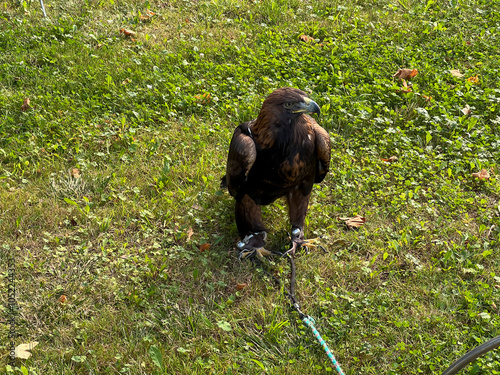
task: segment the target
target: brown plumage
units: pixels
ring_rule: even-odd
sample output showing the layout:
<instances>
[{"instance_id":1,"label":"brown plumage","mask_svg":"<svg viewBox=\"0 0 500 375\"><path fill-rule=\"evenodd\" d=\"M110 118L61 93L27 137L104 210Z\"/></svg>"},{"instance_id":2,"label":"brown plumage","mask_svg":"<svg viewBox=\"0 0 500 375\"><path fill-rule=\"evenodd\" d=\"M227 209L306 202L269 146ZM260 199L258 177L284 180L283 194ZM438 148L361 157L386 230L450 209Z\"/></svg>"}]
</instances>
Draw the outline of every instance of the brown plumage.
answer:
<instances>
[{"instance_id":1,"label":"brown plumage","mask_svg":"<svg viewBox=\"0 0 500 375\"><path fill-rule=\"evenodd\" d=\"M227 163L226 174L222 179L221 185L226 186L236 201L235 217L239 233L243 240L237 245L242 254L248 254L263 248L266 236L266 229L263 223L260 206L269 204L281 197L286 197L289 209L289 216L292 227L292 251L308 242L303 239L303 229L313 183L320 183L329 171L330 151L330 136L308 113L320 113L320 107L302 91L294 88L281 88L273 92L265 99L257 119L240 124L235 130L230 144Z\"/></svg>"}]
</instances>

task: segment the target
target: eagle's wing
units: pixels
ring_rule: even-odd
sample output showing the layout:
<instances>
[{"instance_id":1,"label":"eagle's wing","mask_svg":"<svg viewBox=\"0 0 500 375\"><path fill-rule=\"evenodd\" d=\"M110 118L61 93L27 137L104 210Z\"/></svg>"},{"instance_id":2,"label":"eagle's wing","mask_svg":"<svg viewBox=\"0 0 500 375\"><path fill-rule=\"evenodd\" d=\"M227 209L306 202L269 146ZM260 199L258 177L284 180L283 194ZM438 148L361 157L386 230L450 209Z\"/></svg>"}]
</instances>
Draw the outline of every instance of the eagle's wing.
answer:
<instances>
[{"instance_id":1,"label":"eagle's wing","mask_svg":"<svg viewBox=\"0 0 500 375\"><path fill-rule=\"evenodd\" d=\"M244 194L242 187L246 181L248 174L256 159L257 153L250 127L252 122L246 122L237 127L234 132L230 144L226 169L226 183L230 194L240 201Z\"/></svg>"},{"instance_id":2,"label":"eagle's wing","mask_svg":"<svg viewBox=\"0 0 500 375\"><path fill-rule=\"evenodd\" d=\"M330 139L329 133L325 130L319 125L314 121L313 128L315 135L315 142L316 152L318 160L315 179L314 183L320 183L325 177L329 170L331 150Z\"/></svg>"}]
</instances>

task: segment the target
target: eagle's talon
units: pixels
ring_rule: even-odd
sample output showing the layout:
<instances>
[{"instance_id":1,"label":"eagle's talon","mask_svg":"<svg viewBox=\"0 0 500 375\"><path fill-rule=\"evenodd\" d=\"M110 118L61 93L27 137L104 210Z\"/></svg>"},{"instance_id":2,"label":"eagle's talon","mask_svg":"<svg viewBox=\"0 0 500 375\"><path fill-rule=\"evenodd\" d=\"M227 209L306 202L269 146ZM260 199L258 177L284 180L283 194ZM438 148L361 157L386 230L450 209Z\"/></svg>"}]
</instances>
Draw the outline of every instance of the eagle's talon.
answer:
<instances>
[{"instance_id":1,"label":"eagle's talon","mask_svg":"<svg viewBox=\"0 0 500 375\"><path fill-rule=\"evenodd\" d=\"M312 249L314 249L320 246L318 242L319 242L319 239L315 238L314 239L304 240L301 246L305 248L308 254L311 250Z\"/></svg>"},{"instance_id":2,"label":"eagle's talon","mask_svg":"<svg viewBox=\"0 0 500 375\"><path fill-rule=\"evenodd\" d=\"M328 253L328 252L321 244L322 236L315 238L306 240L302 240L303 242L302 246L307 248L311 247L312 248L320 248L323 252Z\"/></svg>"},{"instance_id":3,"label":"eagle's talon","mask_svg":"<svg viewBox=\"0 0 500 375\"><path fill-rule=\"evenodd\" d=\"M284 253L286 254L290 253L294 254L297 249L302 248L300 247L305 248L307 253L309 253L311 249L318 248L318 247L324 251L325 252L327 252L325 248L320 244L320 238L315 238L306 240L293 236L292 239L292 246L289 250ZM292 236L294 233L293 232L292 230Z\"/></svg>"},{"instance_id":4,"label":"eagle's talon","mask_svg":"<svg viewBox=\"0 0 500 375\"><path fill-rule=\"evenodd\" d=\"M241 250L238 256L238 260L240 261L247 258L250 259L255 253L255 249L244 249L242 250Z\"/></svg>"},{"instance_id":5,"label":"eagle's talon","mask_svg":"<svg viewBox=\"0 0 500 375\"><path fill-rule=\"evenodd\" d=\"M264 248L264 245L268 234L264 231L252 233L246 236L240 241L235 245L239 251L238 259L240 260L248 258L249 259L255 257L261 260L266 256L272 254L272 252Z\"/></svg>"},{"instance_id":6,"label":"eagle's talon","mask_svg":"<svg viewBox=\"0 0 500 375\"><path fill-rule=\"evenodd\" d=\"M261 261L265 259L265 257L272 255L274 253L262 247L260 248L244 249L240 251L239 255L238 256L238 260L249 259L256 257Z\"/></svg>"},{"instance_id":7,"label":"eagle's talon","mask_svg":"<svg viewBox=\"0 0 500 375\"><path fill-rule=\"evenodd\" d=\"M263 260L265 256L266 257L272 254L272 252L262 247L262 248L255 249L256 255L260 260Z\"/></svg>"}]
</instances>

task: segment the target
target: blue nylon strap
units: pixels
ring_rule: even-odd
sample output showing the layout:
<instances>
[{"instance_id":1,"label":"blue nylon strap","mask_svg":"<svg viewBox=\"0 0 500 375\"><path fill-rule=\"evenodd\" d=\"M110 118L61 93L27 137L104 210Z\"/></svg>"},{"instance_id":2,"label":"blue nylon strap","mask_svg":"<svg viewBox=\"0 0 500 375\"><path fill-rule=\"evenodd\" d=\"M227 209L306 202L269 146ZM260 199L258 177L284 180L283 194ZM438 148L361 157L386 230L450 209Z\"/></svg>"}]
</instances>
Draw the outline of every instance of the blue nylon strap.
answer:
<instances>
[{"instance_id":1,"label":"blue nylon strap","mask_svg":"<svg viewBox=\"0 0 500 375\"><path fill-rule=\"evenodd\" d=\"M311 317L303 316L302 319L304 322L312 331L317 340L321 345L328 356L339 375L345 375L342 370L340 366L333 355L325 342L315 327L312 321L310 320L314 320Z\"/></svg>"}]
</instances>

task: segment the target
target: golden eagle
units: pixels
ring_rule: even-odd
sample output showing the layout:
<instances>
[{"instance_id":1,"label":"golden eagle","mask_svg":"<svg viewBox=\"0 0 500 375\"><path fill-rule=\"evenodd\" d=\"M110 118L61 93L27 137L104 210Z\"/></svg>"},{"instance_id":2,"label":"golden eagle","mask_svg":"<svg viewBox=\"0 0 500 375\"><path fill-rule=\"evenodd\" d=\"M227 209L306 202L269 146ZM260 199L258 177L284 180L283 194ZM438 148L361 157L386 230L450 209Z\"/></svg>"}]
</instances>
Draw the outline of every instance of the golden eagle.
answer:
<instances>
[{"instance_id":1,"label":"golden eagle","mask_svg":"<svg viewBox=\"0 0 500 375\"><path fill-rule=\"evenodd\" d=\"M254 120L243 123L236 128L230 143L225 176L221 179L221 186L227 188L236 201L235 216L238 231L242 239L237 245L240 252L240 259L255 253L259 256L270 254L264 247L266 236L266 228L263 223L260 206L269 204L281 197L286 197L291 225L292 254L299 246L311 244L311 240L304 240L304 224L313 184L321 182L329 171L330 153L330 135L308 114L313 113L321 114L319 106L302 91L294 88L285 87L275 90L264 101L258 117Z\"/></svg>"}]
</instances>

